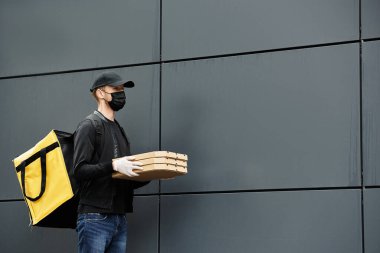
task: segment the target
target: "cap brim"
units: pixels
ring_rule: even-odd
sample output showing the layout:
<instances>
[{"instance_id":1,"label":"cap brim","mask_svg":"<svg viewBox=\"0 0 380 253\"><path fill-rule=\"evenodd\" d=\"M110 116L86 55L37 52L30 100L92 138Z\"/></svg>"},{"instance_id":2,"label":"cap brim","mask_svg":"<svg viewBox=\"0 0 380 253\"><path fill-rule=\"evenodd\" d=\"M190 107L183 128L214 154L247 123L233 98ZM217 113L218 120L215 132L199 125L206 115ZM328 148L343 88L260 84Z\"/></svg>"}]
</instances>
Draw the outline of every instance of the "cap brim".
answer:
<instances>
[{"instance_id":1,"label":"cap brim","mask_svg":"<svg viewBox=\"0 0 380 253\"><path fill-rule=\"evenodd\" d=\"M106 85L115 86L124 85L124 87L129 88L131 88L135 86L133 81L129 81L121 80L121 81L109 84Z\"/></svg>"},{"instance_id":2,"label":"cap brim","mask_svg":"<svg viewBox=\"0 0 380 253\"><path fill-rule=\"evenodd\" d=\"M131 88L133 88L135 85L133 81L126 81L128 82L124 83L124 87Z\"/></svg>"}]
</instances>

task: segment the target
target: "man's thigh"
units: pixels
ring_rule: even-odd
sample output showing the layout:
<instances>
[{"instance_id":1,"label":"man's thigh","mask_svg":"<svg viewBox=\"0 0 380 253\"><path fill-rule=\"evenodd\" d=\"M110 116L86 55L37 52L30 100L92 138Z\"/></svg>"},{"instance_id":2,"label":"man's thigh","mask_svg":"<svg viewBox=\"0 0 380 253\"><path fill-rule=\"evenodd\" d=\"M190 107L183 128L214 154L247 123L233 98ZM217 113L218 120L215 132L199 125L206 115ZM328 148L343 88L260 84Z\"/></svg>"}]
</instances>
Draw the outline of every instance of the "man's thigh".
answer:
<instances>
[{"instance_id":1,"label":"man's thigh","mask_svg":"<svg viewBox=\"0 0 380 253\"><path fill-rule=\"evenodd\" d=\"M121 253L119 252L125 253L127 249L127 223L126 216L124 215L119 215L116 217L117 221L117 229L109 246L106 251L108 253Z\"/></svg>"},{"instance_id":2,"label":"man's thigh","mask_svg":"<svg viewBox=\"0 0 380 253\"><path fill-rule=\"evenodd\" d=\"M78 252L83 253L91 252L92 253L96 253L100 252L104 253L112 240L112 237L115 230L115 225L112 219L113 218L106 214L92 213L86 214L79 214L77 222L78 244Z\"/></svg>"}]
</instances>

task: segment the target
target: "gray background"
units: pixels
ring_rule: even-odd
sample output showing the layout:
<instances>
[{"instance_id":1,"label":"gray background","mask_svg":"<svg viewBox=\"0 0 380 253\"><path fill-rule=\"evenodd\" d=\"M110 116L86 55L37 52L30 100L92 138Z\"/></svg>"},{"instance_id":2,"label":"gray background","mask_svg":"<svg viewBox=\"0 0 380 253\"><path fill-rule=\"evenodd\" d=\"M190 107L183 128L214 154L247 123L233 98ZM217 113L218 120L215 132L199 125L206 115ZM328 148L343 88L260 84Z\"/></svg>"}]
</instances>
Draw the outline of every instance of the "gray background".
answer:
<instances>
[{"instance_id":1,"label":"gray background","mask_svg":"<svg viewBox=\"0 0 380 253\"><path fill-rule=\"evenodd\" d=\"M167 181L155 181L135 193L135 213L129 215L128 252L255 252L266 253L289 252L374 253L380 251L380 155L380 18L380 0L374 0L183 0L43 1L5 1L0 1L0 112L2 116L0 127L0 211L1 216L0 237L1 250L7 252L75 252L77 240L75 230L30 228L28 214L11 160L31 147L52 129L73 132L80 121L95 109L96 104L89 91L92 81L106 68L135 81L136 87L127 91L127 105L116 115L131 140L133 154L161 149L189 154L189 174Z\"/></svg>"}]
</instances>

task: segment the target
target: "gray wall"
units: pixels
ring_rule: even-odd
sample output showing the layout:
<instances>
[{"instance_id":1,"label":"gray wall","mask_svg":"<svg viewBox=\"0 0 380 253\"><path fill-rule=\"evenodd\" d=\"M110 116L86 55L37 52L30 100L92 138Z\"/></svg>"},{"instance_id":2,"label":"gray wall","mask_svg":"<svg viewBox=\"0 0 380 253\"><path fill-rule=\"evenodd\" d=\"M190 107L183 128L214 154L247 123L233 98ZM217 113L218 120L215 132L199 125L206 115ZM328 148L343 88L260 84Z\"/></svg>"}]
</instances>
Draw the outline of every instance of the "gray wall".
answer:
<instances>
[{"instance_id":1,"label":"gray wall","mask_svg":"<svg viewBox=\"0 0 380 253\"><path fill-rule=\"evenodd\" d=\"M73 132L79 121L94 110L96 105L88 90L96 75L108 68L136 82L136 88L127 91L127 106L116 115L131 139L133 153L163 149L189 154L189 175L166 181L155 181L135 193L135 213L129 215L129 252L257 252L264 253L287 252L375 253L380 251L380 203L380 69L380 0L206 0L48 1L0 1L0 112L2 116L0 127L0 212L2 216L0 230L0 245L4 252L62 252L76 252L76 231L28 227L29 217L11 160L34 144L53 128Z\"/></svg>"}]
</instances>

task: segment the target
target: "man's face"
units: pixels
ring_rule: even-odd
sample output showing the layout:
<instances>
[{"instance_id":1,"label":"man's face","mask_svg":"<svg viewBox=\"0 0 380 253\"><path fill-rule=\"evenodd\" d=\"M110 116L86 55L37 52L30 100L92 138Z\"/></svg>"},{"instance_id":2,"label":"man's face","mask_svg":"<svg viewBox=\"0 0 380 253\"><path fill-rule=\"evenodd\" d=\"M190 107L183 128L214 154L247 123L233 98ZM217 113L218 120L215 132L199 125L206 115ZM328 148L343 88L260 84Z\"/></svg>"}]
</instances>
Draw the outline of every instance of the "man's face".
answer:
<instances>
[{"instance_id":1,"label":"man's face","mask_svg":"<svg viewBox=\"0 0 380 253\"><path fill-rule=\"evenodd\" d=\"M109 102L113 99L112 98L111 94L117 92L124 91L124 86L122 85L116 86L112 86L106 85L106 86L99 88L100 95L101 97L102 98Z\"/></svg>"}]
</instances>

